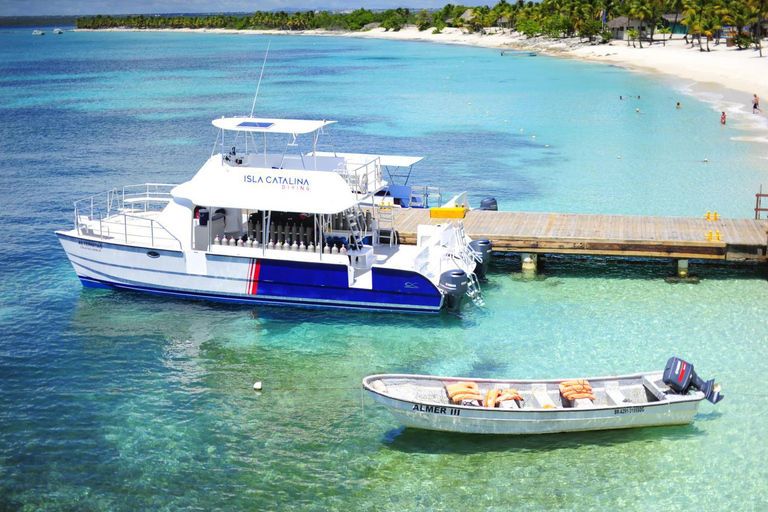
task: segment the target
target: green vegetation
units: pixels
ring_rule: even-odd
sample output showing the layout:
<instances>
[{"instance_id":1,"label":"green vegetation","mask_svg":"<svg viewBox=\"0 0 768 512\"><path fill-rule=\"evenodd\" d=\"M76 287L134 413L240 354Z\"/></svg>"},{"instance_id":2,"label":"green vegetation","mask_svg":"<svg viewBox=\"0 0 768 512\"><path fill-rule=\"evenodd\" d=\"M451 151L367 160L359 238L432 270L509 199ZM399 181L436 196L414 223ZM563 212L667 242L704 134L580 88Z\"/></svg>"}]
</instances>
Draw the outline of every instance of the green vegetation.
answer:
<instances>
[{"instance_id":1,"label":"green vegetation","mask_svg":"<svg viewBox=\"0 0 768 512\"><path fill-rule=\"evenodd\" d=\"M685 29L685 41L704 50L701 40L704 36L707 52L712 39L719 45L725 25L733 28L730 34L741 49L753 44L760 49L762 20L768 15L768 0L544 0L537 2L519 0L513 4L502 0L494 6L469 7L449 4L438 10L413 12L403 8L375 11L362 8L345 14L326 11L270 12L257 11L252 15L238 16L219 14L207 16L98 16L78 18L75 25L82 29L127 28L221 28L241 30L303 30L318 29L359 31L375 26L396 31L407 25L414 25L421 31L432 29L432 33L439 33L446 27L454 27L470 33L485 33L490 29L503 32L516 30L527 37L546 36L551 38L576 37L593 41L599 37L605 42L612 37L605 23L618 18L627 20L623 27L628 35L627 44L652 44L659 41L655 37L656 32L662 33L661 44L674 35L674 27ZM674 14L674 20L664 16L665 12Z\"/></svg>"}]
</instances>

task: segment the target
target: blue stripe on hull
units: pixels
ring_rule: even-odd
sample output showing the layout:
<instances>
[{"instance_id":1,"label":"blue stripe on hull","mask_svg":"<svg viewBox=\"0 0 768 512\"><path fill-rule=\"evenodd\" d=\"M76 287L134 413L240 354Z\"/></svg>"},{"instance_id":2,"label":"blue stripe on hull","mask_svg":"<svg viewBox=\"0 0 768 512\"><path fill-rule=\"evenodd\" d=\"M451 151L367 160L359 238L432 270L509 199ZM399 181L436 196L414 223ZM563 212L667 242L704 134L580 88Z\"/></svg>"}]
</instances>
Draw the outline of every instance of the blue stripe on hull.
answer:
<instances>
[{"instance_id":1,"label":"blue stripe on hull","mask_svg":"<svg viewBox=\"0 0 768 512\"><path fill-rule=\"evenodd\" d=\"M326 302L381 303L388 305L393 304L400 306L433 308L439 309L441 301L441 294L431 282L423 276L414 272L376 267L372 269L373 289L353 288L348 286L348 266L340 265L261 259L257 296L284 297Z\"/></svg>"},{"instance_id":2,"label":"blue stripe on hull","mask_svg":"<svg viewBox=\"0 0 768 512\"><path fill-rule=\"evenodd\" d=\"M135 291L175 297L189 299L209 300L224 303L254 305L258 304L271 305L287 305L303 307L312 307L340 309L416 313L427 313L434 314L440 311L439 305L435 307L423 307L404 305L397 303L356 304L337 300L332 301L324 300L301 299L285 297L232 296L186 291L181 291L107 282L86 277L78 276L85 287L107 289Z\"/></svg>"}]
</instances>

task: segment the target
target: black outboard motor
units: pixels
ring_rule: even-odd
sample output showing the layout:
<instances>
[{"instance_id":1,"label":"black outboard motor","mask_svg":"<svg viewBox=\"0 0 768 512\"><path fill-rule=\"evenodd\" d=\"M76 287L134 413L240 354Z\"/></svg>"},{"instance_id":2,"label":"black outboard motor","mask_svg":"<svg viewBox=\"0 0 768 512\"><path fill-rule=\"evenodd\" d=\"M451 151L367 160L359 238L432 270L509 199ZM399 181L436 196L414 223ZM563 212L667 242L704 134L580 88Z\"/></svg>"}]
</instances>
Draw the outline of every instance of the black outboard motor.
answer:
<instances>
[{"instance_id":1,"label":"black outboard motor","mask_svg":"<svg viewBox=\"0 0 768 512\"><path fill-rule=\"evenodd\" d=\"M720 386L716 385L714 379L709 381L705 382L695 373L693 365L677 357L672 357L668 361L663 374L663 382L675 391L682 394L686 394L691 386L703 392L707 400L714 404L725 398L720 393Z\"/></svg>"},{"instance_id":2,"label":"black outboard motor","mask_svg":"<svg viewBox=\"0 0 768 512\"><path fill-rule=\"evenodd\" d=\"M456 316L460 316L460 309L463 298L467 291L469 282L467 274L461 270L453 270L442 273L440 278L439 289L446 295L444 305L448 313Z\"/></svg>"},{"instance_id":3,"label":"black outboard motor","mask_svg":"<svg viewBox=\"0 0 768 512\"><path fill-rule=\"evenodd\" d=\"M479 254L481 257L481 261L477 263L474 272L480 282L487 282L486 273L491 257L492 243L487 239L477 239L479 240L474 240L469 243L469 247Z\"/></svg>"},{"instance_id":4,"label":"black outboard motor","mask_svg":"<svg viewBox=\"0 0 768 512\"><path fill-rule=\"evenodd\" d=\"M483 210L498 211L497 199L493 198L485 198L481 200L478 210Z\"/></svg>"}]
</instances>

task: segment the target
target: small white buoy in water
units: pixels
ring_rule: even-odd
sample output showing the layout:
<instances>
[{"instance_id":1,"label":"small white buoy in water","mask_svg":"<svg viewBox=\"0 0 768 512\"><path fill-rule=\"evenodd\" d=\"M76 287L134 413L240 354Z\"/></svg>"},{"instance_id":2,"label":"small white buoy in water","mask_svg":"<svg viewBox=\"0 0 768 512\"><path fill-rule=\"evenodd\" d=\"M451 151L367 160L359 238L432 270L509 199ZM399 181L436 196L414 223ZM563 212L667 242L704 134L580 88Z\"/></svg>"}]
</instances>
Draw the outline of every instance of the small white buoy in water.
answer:
<instances>
[{"instance_id":1,"label":"small white buoy in water","mask_svg":"<svg viewBox=\"0 0 768 512\"><path fill-rule=\"evenodd\" d=\"M507 121L505 118L504 123L508 123L508 119Z\"/></svg>"},{"instance_id":2,"label":"small white buoy in water","mask_svg":"<svg viewBox=\"0 0 768 512\"><path fill-rule=\"evenodd\" d=\"M531 139L534 139L535 141L536 137L535 135L531 137L533 138Z\"/></svg>"},{"instance_id":3,"label":"small white buoy in water","mask_svg":"<svg viewBox=\"0 0 768 512\"><path fill-rule=\"evenodd\" d=\"M709 159L705 158L703 160L704 163L706 163L709 161L707 160Z\"/></svg>"},{"instance_id":4,"label":"small white buoy in water","mask_svg":"<svg viewBox=\"0 0 768 512\"><path fill-rule=\"evenodd\" d=\"M486 112L486 115L489 115L489 111L486 110L485 114Z\"/></svg>"},{"instance_id":5,"label":"small white buoy in water","mask_svg":"<svg viewBox=\"0 0 768 512\"><path fill-rule=\"evenodd\" d=\"M262 382L260 381L258 381L253 384L253 388L255 391L259 391L262 390Z\"/></svg>"},{"instance_id":6,"label":"small white buoy in water","mask_svg":"<svg viewBox=\"0 0 768 512\"><path fill-rule=\"evenodd\" d=\"M472 105L470 101L468 104L468 106L471 106Z\"/></svg>"},{"instance_id":7,"label":"small white buoy in water","mask_svg":"<svg viewBox=\"0 0 768 512\"><path fill-rule=\"evenodd\" d=\"M546 148L550 148L549 147L548 143L547 145L545 145Z\"/></svg>"},{"instance_id":8,"label":"small white buoy in water","mask_svg":"<svg viewBox=\"0 0 768 512\"><path fill-rule=\"evenodd\" d=\"M520 130L520 132L523 132L524 131L522 127Z\"/></svg>"},{"instance_id":9,"label":"small white buoy in water","mask_svg":"<svg viewBox=\"0 0 768 512\"><path fill-rule=\"evenodd\" d=\"M617 159L621 160L619 159L623 158L619 155L618 157L617 155Z\"/></svg>"}]
</instances>

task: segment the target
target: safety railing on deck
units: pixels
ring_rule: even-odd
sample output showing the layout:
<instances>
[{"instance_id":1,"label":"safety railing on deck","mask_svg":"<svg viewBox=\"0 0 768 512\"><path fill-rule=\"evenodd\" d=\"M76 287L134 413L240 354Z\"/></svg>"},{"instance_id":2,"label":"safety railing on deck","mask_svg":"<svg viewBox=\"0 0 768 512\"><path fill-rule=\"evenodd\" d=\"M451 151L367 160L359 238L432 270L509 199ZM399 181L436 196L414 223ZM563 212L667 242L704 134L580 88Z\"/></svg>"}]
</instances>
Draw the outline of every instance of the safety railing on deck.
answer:
<instances>
[{"instance_id":1,"label":"safety railing on deck","mask_svg":"<svg viewBox=\"0 0 768 512\"><path fill-rule=\"evenodd\" d=\"M155 219L143 215L160 212L172 199L170 191L175 185L154 183L148 183L141 185L131 185L111 190L74 202L75 228L80 235L121 242L130 245L158 248L182 248L181 242Z\"/></svg>"},{"instance_id":2,"label":"safety railing on deck","mask_svg":"<svg viewBox=\"0 0 768 512\"><path fill-rule=\"evenodd\" d=\"M348 161L341 165L337 172L344 177L353 193L363 195L376 191L380 187L381 179L381 169L380 158L377 157L369 161L361 162Z\"/></svg>"}]
</instances>

